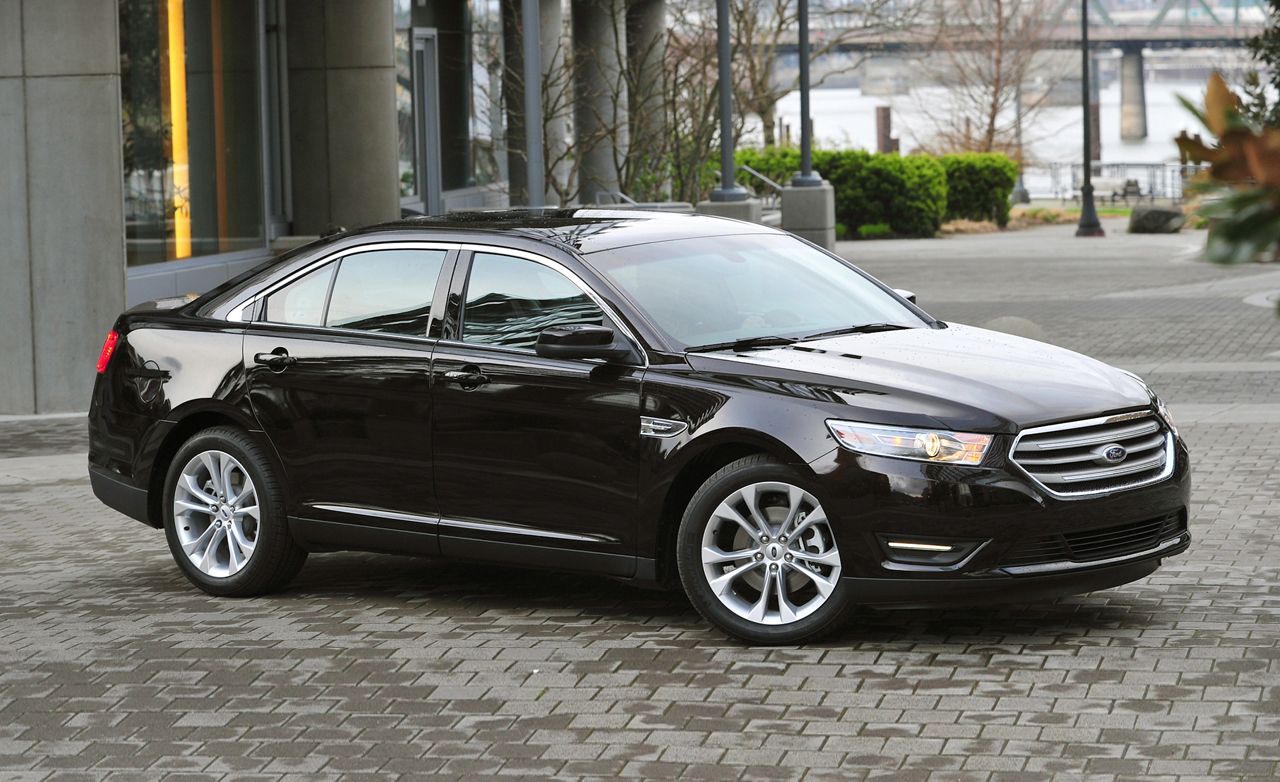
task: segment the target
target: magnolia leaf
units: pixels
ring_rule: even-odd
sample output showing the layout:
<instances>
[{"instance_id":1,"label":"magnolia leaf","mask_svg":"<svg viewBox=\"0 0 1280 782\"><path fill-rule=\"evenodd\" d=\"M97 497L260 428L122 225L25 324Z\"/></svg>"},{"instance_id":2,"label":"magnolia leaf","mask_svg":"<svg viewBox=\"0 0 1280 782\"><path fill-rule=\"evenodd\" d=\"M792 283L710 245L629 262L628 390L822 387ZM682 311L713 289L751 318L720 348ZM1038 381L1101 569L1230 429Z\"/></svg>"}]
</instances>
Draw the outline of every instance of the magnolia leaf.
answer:
<instances>
[{"instance_id":1,"label":"magnolia leaf","mask_svg":"<svg viewBox=\"0 0 1280 782\"><path fill-rule=\"evenodd\" d=\"M1280 128L1266 128L1260 136L1250 136L1243 145L1243 152L1249 171L1250 177L1260 186L1273 188L1280 187Z\"/></svg>"},{"instance_id":2,"label":"magnolia leaf","mask_svg":"<svg viewBox=\"0 0 1280 782\"><path fill-rule=\"evenodd\" d=\"M1240 100L1229 88L1219 73L1215 72L1209 76L1205 97L1204 121L1209 130L1220 139L1231 126L1238 123Z\"/></svg>"}]
</instances>

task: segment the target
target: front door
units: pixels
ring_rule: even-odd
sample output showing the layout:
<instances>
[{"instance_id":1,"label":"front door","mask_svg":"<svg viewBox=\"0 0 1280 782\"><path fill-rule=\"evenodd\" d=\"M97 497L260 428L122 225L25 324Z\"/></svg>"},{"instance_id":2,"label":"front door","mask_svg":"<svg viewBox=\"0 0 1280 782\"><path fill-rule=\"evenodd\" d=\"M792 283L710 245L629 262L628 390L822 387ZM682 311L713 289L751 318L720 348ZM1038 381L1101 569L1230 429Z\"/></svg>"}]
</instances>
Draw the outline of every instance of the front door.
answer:
<instances>
[{"instance_id":1,"label":"front door","mask_svg":"<svg viewBox=\"0 0 1280 782\"><path fill-rule=\"evenodd\" d=\"M430 428L430 365L435 340L428 335L439 276L450 251L444 248L384 248L351 250L266 296L264 311L246 333L244 351L252 409L283 462L291 515L323 522L422 531L427 554L434 551L435 496L433 491Z\"/></svg>"},{"instance_id":2,"label":"front door","mask_svg":"<svg viewBox=\"0 0 1280 782\"><path fill-rule=\"evenodd\" d=\"M461 298L460 329L438 344L433 366L435 483L440 516L441 553L630 574L635 543L641 368L606 364L600 361L547 359L532 350L541 328L568 323L614 324L578 280L552 262L494 252L474 253L466 277L455 275L454 293Z\"/></svg>"}]
</instances>

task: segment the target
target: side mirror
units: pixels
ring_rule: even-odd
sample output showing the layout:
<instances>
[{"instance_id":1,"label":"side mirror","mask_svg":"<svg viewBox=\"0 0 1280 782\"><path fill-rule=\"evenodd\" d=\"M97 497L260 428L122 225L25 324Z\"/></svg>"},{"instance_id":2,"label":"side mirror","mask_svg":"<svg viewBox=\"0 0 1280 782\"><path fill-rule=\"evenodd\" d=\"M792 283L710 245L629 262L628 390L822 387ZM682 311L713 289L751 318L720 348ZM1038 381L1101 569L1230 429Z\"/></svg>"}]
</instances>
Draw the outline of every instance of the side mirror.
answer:
<instances>
[{"instance_id":1,"label":"side mirror","mask_svg":"<svg viewBox=\"0 0 1280 782\"><path fill-rule=\"evenodd\" d=\"M567 324L547 327L540 332L535 347L536 354L541 357L563 359L591 359L622 360L632 356L634 350L625 339L615 334L614 330L605 326L586 324Z\"/></svg>"},{"instance_id":2,"label":"side mirror","mask_svg":"<svg viewBox=\"0 0 1280 782\"><path fill-rule=\"evenodd\" d=\"M914 292L904 289L894 289L894 292L903 298L914 304L918 303Z\"/></svg>"}]
</instances>

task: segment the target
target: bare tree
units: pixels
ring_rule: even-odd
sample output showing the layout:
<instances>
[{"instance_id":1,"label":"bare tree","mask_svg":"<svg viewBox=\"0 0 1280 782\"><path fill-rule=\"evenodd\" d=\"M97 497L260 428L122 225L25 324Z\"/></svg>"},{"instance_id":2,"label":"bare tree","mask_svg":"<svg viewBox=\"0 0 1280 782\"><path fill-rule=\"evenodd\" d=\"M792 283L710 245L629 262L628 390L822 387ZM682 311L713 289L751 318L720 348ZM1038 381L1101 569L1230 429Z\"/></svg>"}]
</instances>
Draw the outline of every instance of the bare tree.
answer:
<instances>
[{"instance_id":1,"label":"bare tree","mask_svg":"<svg viewBox=\"0 0 1280 782\"><path fill-rule=\"evenodd\" d=\"M937 6L933 25L935 32L934 56L925 59L925 67L947 91L947 100L922 104L922 108L933 126L933 136L923 145L933 152L974 151L1020 155L1016 138L1019 114L1024 125L1043 107L1053 87L1062 75L1051 53L1042 54L1042 44L1062 0L947 0ZM1024 90L1038 72L1042 75L1032 89Z\"/></svg>"},{"instance_id":2,"label":"bare tree","mask_svg":"<svg viewBox=\"0 0 1280 782\"><path fill-rule=\"evenodd\" d=\"M789 71L785 76L779 62L784 46L795 43L798 24L796 0L731 0L735 42L735 96L742 111L759 117L766 147L776 144L776 107L781 98L798 88L798 74ZM915 23L925 5L915 0L818 0L810 5L811 60L835 61L828 57L856 42L873 43L887 32L906 28ZM831 77L854 70L865 61L866 56L852 56L823 71L813 82L817 87Z\"/></svg>"}]
</instances>

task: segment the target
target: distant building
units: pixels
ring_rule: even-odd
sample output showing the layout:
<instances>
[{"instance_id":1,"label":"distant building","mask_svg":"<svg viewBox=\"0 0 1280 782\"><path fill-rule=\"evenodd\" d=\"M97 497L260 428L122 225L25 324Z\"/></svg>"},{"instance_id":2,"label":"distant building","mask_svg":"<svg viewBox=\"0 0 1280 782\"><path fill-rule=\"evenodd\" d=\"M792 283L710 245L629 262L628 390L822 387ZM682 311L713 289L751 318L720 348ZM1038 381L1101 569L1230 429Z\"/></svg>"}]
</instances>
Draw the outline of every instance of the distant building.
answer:
<instances>
[{"instance_id":1,"label":"distant building","mask_svg":"<svg viewBox=\"0 0 1280 782\"><path fill-rule=\"evenodd\" d=\"M0 377L0 414L84 410L102 336L125 304L212 287L290 246L327 230L395 219L404 210L426 213L524 203L522 84L518 77L522 46L539 47L545 70L564 68L564 52L577 52L579 69L550 81L576 91L580 123L594 118L590 81L626 60L624 41L662 34L662 0L539 0L541 37L529 40L517 0L0 0L0 308L7 331ZM575 150L583 202L611 189L608 144L625 144L625 132L599 139L596 148ZM568 144L567 122L546 122L549 146Z\"/></svg>"}]
</instances>

